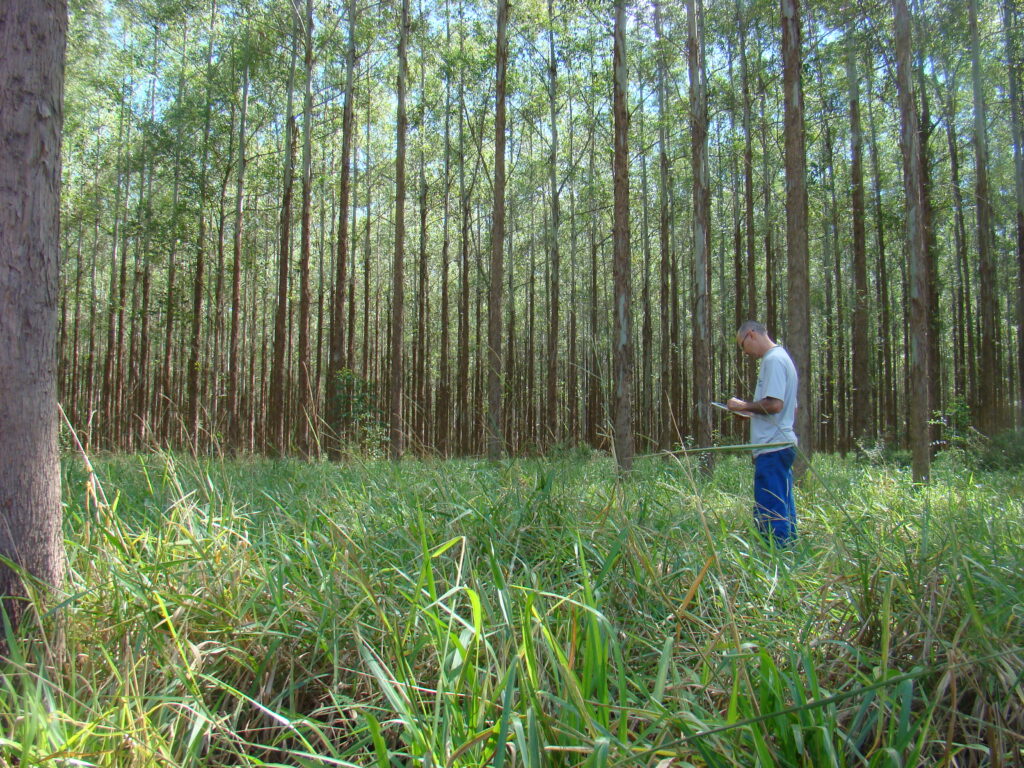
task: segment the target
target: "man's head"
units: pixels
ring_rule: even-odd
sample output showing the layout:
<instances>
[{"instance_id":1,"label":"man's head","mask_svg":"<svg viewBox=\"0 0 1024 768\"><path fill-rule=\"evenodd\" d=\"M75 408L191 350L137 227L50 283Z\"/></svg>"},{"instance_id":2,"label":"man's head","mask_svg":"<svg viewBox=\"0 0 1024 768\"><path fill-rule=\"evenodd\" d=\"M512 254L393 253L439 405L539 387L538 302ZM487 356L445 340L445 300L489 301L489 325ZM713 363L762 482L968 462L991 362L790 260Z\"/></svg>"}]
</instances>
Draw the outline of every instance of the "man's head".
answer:
<instances>
[{"instance_id":1,"label":"man's head","mask_svg":"<svg viewBox=\"0 0 1024 768\"><path fill-rule=\"evenodd\" d=\"M746 354L753 357L759 358L776 345L768 335L766 327L758 321L748 320L741 325L736 334L736 341L741 350Z\"/></svg>"}]
</instances>

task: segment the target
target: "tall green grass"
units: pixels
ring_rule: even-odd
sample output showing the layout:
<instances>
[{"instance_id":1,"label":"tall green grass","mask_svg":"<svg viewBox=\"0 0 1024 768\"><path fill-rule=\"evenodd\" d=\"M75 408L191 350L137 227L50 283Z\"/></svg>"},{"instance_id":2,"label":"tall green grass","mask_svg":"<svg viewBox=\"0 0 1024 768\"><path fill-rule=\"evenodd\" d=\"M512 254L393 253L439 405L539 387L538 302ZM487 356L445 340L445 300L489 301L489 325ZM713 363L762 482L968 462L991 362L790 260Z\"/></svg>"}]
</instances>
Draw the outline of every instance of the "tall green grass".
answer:
<instances>
[{"instance_id":1,"label":"tall green grass","mask_svg":"<svg viewBox=\"0 0 1024 768\"><path fill-rule=\"evenodd\" d=\"M710 479L687 463L644 460L629 480L617 480L610 460L576 454L498 464L470 461L352 462L341 466L247 459L220 461L161 455L103 457L96 464L105 498L76 460L63 470L69 575L63 604L26 624L0 679L0 765L129 766L296 765L421 766L1010 766L1024 763L1024 522L1019 475L974 473L954 455L938 463L934 485L922 491L899 469L818 456L798 495L801 540L789 552L766 548L750 525L749 459L723 459ZM63 653L52 641L62 625Z\"/></svg>"}]
</instances>

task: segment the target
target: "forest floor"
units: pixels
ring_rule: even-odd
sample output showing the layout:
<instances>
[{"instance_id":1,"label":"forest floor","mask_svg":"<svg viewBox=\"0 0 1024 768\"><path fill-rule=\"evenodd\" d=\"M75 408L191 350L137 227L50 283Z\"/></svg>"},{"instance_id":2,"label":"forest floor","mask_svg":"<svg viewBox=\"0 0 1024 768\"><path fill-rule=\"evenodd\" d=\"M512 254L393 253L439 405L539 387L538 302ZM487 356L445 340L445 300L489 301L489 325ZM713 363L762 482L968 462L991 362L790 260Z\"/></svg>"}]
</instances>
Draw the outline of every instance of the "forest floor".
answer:
<instances>
[{"instance_id":1,"label":"forest floor","mask_svg":"<svg viewBox=\"0 0 1024 768\"><path fill-rule=\"evenodd\" d=\"M940 454L930 487L915 488L905 466L818 455L798 490L799 542L787 552L767 548L751 526L750 458L723 456L709 477L688 460L641 459L629 480L618 480L611 459L582 452L496 463L468 460L350 461L340 464L254 459L197 459L167 454L94 457L95 480L69 455L63 469L69 581L61 608L23 631L53 639L63 624L63 655L46 642L22 642L0 675L0 765L194 766L235 765L485 766L1020 765L1024 756L1024 474L980 471L967 453Z\"/></svg>"}]
</instances>

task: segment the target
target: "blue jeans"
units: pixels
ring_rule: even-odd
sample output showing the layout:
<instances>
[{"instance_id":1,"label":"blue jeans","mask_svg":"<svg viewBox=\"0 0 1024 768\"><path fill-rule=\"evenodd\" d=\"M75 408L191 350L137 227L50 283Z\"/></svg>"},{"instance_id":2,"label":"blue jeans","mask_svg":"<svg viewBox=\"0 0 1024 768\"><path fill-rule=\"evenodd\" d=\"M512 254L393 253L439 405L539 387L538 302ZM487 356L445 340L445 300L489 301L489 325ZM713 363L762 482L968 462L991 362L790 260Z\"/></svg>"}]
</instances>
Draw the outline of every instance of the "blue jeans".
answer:
<instances>
[{"instance_id":1,"label":"blue jeans","mask_svg":"<svg viewBox=\"0 0 1024 768\"><path fill-rule=\"evenodd\" d=\"M796 536L796 515L793 494L793 480L792 467L796 453L795 447L791 447L755 456L754 491L754 518L758 528L766 538L771 535L778 546L787 546Z\"/></svg>"}]
</instances>

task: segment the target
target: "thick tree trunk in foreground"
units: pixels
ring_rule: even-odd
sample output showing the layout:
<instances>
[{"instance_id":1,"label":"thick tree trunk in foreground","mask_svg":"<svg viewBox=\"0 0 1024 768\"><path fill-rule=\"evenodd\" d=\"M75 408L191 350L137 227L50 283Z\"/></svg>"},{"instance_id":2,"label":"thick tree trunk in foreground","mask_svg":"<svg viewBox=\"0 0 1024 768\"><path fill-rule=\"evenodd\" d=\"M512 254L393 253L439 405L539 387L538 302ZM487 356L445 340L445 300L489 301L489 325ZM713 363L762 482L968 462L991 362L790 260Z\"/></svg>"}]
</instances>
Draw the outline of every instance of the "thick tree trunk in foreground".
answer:
<instances>
[{"instance_id":1,"label":"thick tree trunk in foreground","mask_svg":"<svg viewBox=\"0 0 1024 768\"><path fill-rule=\"evenodd\" d=\"M629 119L627 102L628 86L625 41L625 0L617 0L615 10L613 65L614 158L613 165L614 203L613 243L614 251L614 309L613 346L614 376L614 441L616 458L620 471L629 471L632 466L634 451L632 411L633 359L629 209L628 138Z\"/></svg>"},{"instance_id":2,"label":"thick tree trunk in foreground","mask_svg":"<svg viewBox=\"0 0 1024 768\"><path fill-rule=\"evenodd\" d=\"M60 0L6 0L0 8L0 93L0 297L0 450L0 555L43 584L59 587L64 570L57 432L56 366L59 222L64 62L67 21L66 4ZM20 573L0 563L0 609L15 626L26 609L26 587Z\"/></svg>"},{"instance_id":3,"label":"thick tree trunk in foreground","mask_svg":"<svg viewBox=\"0 0 1024 768\"><path fill-rule=\"evenodd\" d=\"M901 116L901 144L904 160L904 178L907 201L907 225L910 256L909 273L910 317L910 365L911 399L909 405L913 481L922 483L927 481L930 467L927 339L928 333L927 300L927 259L922 200L922 174L917 115L911 73L911 49L910 17L905 0L893 0L897 67L897 86Z\"/></svg>"}]
</instances>

